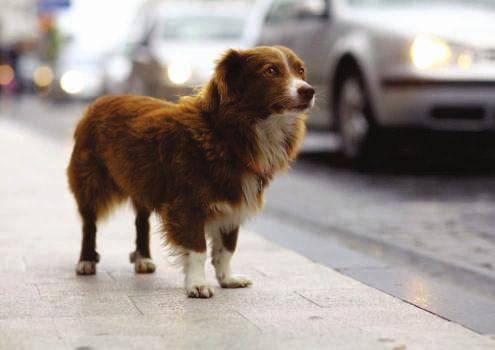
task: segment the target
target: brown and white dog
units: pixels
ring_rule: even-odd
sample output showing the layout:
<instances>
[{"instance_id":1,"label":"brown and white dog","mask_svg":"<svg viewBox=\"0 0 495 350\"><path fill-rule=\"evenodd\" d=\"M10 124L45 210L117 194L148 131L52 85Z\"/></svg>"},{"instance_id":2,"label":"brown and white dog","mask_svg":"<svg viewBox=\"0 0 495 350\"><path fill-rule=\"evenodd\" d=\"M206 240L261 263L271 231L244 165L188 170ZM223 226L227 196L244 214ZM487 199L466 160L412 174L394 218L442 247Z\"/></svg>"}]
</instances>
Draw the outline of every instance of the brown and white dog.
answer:
<instances>
[{"instance_id":1,"label":"brown and white dog","mask_svg":"<svg viewBox=\"0 0 495 350\"><path fill-rule=\"evenodd\" d=\"M99 256L96 250L96 223L116 204L130 197L136 212L136 250L130 254L137 273L149 273L155 270L149 248L149 215L155 211L162 220L165 239L180 259L185 275L185 287L188 297L210 298L214 291L206 282L204 268L208 239L212 245L212 260L219 284L226 289L250 286L251 280L231 273L230 261L236 246L239 226L262 208L264 189L276 173L286 170L295 157L305 130L305 111L313 106L315 90L306 82L306 74L303 62L289 49L277 46L256 48L242 51L228 50L218 62L213 77L196 96L184 97L176 104L148 97L134 96L107 96L99 99L89 106L75 132L75 144L68 170L69 183L76 200L83 223L82 249L76 271L80 275L95 274Z\"/></svg>"}]
</instances>

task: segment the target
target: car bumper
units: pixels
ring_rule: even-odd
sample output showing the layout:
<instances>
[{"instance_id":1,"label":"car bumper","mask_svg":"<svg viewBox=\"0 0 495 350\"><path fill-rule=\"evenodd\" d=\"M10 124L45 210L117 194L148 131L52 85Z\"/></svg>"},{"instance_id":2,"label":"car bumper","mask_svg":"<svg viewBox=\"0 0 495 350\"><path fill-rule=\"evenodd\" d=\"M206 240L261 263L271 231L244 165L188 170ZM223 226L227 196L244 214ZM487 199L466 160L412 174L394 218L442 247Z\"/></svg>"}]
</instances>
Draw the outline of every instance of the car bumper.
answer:
<instances>
[{"instance_id":1,"label":"car bumper","mask_svg":"<svg viewBox=\"0 0 495 350\"><path fill-rule=\"evenodd\" d=\"M466 80L457 80L397 79L382 79L381 84L381 91L378 103L375 107L378 121L382 126L403 127L415 127L439 130L466 131L495 130L495 81L477 80L472 81Z\"/></svg>"}]
</instances>

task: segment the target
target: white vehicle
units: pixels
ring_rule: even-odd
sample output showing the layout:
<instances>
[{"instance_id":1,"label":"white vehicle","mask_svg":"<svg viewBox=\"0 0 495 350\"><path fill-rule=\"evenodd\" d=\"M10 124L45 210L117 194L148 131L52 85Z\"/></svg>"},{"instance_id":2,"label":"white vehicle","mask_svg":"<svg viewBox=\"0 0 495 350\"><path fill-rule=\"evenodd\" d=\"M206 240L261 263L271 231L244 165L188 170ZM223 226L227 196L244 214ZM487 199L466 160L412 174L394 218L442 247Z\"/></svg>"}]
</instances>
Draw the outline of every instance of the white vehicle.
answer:
<instances>
[{"instance_id":1,"label":"white vehicle","mask_svg":"<svg viewBox=\"0 0 495 350\"><path fill-rule=\"evenodd\" d=\"M209 80L213 71L215 61L227 48L246 48L251 46L255 43L263 15L255 15L253 3L244 1L220 2L171 2L167 1L146 10L138 19L136 27L137 38L133 38L130 59L132 65L127 90L134 93L161 97L172 99L180 95L191 93L193 89L202 85Z\"/></svg>"},{"instance_id":2,"label":"white vehicle","mask_svg":"<svg viewBox=\"0 0 495 350\"><path fill-rule=\"evenodd\" d=\"M260 44L282 44L290 47L305 60L309 70L309 80L317 89L321 113L313 114L309 121L314 126L331 127L339 131L342 137L344 153L353 158L361 157L371 150L385 130L396 127L471 132L492 131L495 127L495 20L495 0L273 0L265 21Z\"/></svg>"},{"instance_id":3,"label":"white vehicle","mask_svg":"<svg viewBox=\"0 0 495 350\"><path fill-rule=\"evenodd\" d=\"M104 93L105 87L105 73L104 69L108 63L108 55L118 43L122 42L127 36L127 31L138 9L144 0L127 0L123 2L119 0L70 0L70 7L57 13L56 20L61 36L65 38L60 54L53 68L54 74L54 83L52 87L52 93L58 97L81 99L92 99ZM122 64L110 64L111 71L119 73L123 70ZM114 13L118 9L118 14Z\"/></svg>"}]
</instances>

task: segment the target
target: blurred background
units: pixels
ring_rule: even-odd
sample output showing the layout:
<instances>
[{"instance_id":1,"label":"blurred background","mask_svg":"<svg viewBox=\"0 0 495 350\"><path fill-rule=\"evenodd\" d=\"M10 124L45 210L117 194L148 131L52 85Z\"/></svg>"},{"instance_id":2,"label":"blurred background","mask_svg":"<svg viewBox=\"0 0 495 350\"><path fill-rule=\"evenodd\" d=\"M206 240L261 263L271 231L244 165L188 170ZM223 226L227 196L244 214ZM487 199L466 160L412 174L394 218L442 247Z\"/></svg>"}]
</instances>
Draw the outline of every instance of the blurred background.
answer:
<instances>
[{"instance_id":1,"label":"blurred background","mask_svg":"<svg viewBox=\"0 0 495 350\"><path fill-rule=\"evenodd\" d=\"M317 88L317 103L308 120L309 132L293 171L275 181L268 191L266 209L262 216L249 224L248 228L356 279L480 332L495 334L495 4L495 0L330 0L190 1L138 0L0 0L0 119L19 124L55 141L69 155L74 127L86 103L103 94L134 93L174 100L180 95L191 93L209 79L216 59L225 49L280 44L292 48L307 64L309 82Z\"/></svg>"}]
</instances>

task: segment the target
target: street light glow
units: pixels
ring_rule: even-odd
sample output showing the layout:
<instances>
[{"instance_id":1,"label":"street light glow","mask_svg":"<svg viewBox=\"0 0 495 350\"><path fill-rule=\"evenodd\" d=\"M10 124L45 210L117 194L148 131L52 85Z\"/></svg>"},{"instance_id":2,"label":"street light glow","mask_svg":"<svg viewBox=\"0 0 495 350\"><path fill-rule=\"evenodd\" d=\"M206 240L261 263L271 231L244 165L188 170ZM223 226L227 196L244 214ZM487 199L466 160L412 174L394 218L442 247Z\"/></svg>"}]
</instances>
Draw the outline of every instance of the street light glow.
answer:
<instances>
[{"instance_id":1,"label":"street light glow","mask_svg":"<svg viewBox=\"0 0 495 350\"><path fill-rule=\"evenodd\" d=\"M189 63L181 62L172 62L168 67L167 72L169 80L173 83L177 85L183 84L191 78L192 74L192 69Z\"/></svg>"},{"instance_id":2,"label":"street light glow","mask_svg":"<svg viewBox=\"0 0 495 350\"><path fill-rule=\"evenodd\" d=\"M66 92L70 94L77 94L83 91L86 84L86 80L84 76L81 72L74 70L69 70L63 74L60 80L60 85L62 89Z\"/></svg>"},{"instance_id":3,"label":"street light glow","mask_svg":"<svg viewBox=\"0 0 495 350\"><path fill-rule=\"evenodd\" d=\"M40 66L34 71L33 76L33 80L34 82L37 86L42 88L51 85L51 84L53 80L53 73L52 69L48 66Z\"/></svg>"},{"instance_id":4,"label":"street light glow","mask_svg":"<svg viewBox=\"0 0 495 350\"><path fill-rule=\"evenodd\" d=\"M14 76L15 76L13 68L9 65L0 65L0 85L8 85L14 80Z\"/></svg>"}]
</instances>

